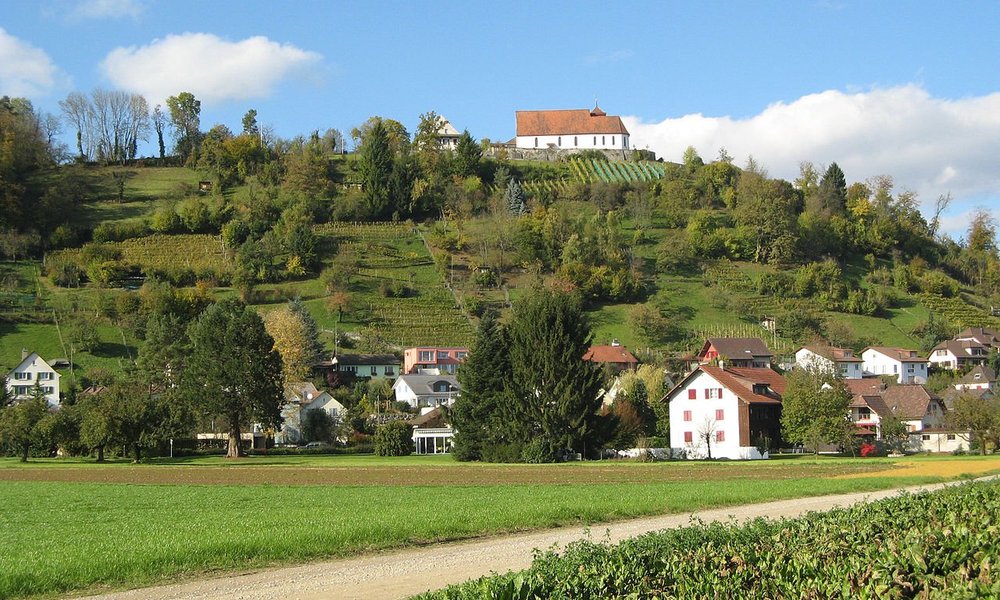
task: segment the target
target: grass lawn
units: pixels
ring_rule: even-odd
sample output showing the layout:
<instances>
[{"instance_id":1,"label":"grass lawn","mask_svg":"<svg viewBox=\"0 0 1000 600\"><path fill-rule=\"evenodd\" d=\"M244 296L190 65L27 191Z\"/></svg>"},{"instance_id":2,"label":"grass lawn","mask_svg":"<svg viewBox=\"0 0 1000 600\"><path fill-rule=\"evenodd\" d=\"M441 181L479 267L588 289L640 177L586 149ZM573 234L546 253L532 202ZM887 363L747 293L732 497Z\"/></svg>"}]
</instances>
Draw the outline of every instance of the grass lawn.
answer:
<instances>
[{"instance_id":1,"label":"grass lawn","mask_svg":"<svg viewBox=\"0 0 1000 600\"><path fill-rule=\"evenodd\" d=\"M1000 457L877 459L833 459L804 457L758 462L666 463L594 462L558 465L462 465L446 457L385 459L362 456L257 457L233 463L216 458L156 461L139 467L122 462L99 466L84 460L39 460L23 465L7 459L0 460L0 526L5 530L5 551L0 554L0 598L144 585L215 571L254 568L439 541L570 524L589 524L624 518L830 493L880 489L1000 470Z\"/></svg>"}]
</instances>

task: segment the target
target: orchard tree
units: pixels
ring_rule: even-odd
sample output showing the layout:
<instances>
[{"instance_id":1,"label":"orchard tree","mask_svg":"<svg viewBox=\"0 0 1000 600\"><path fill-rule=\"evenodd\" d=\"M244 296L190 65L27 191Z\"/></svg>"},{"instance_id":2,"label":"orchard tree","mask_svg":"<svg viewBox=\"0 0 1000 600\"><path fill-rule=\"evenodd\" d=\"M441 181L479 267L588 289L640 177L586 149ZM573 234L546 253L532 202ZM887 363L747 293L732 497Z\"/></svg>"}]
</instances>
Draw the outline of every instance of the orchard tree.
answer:
<instances>
[{"instance_id":1,"label":"orchard tree","mask_svg":"<svg viewBox=\"0 0 1000 600\"><path fill-rule=\"evenodd\" d=\"M845 439L845 433L854 427L848 418L851 395L836 371L814 367L813 369L796 369L787 375L786 391L782 394L782 413L781 417L782 435L784 439L811 447L817 454L822 444L841 442Z\"/></svg>"},{"instance_id":2,"label":"orchard tree","mask_svg":"<svg viewBox=\"0 0 1000 600\"><path fill-rule=\"evenodd\" d=\"M184 392L205 415L222 417L228 429L228 443L227 458L241 457L240 434L244 429L258 423L266 427L277 427L281 421L281 407L283 403L281 356L274 348L274 340L267 332L259 315L240 301L233 299L225 299L205 310L189 328L191 347L181 379Z\"/></svg>"},{"instance_id":3,"label":"orchard tree","mask_svg":"<svg viewBox=\"0 0 1000 600\"><path fill-rule=\"evenodd\" d=\"M18 453L21 462L27 462L31 447L39 442L38 426L48 413L48 405L43 394L33 392L32 396L17 403L0 410L0 443L13 449Z\"/></svg>"},{"instance_id":4,"label":"orchard tree","mask_svg":"<svg viewBox=\"0 0 1000 600\"><path fill-rule=\"evenodd\" d=\"M974 441L978 443L981 454L986 454L988 441L992 440L995 448L1000 434L1000 398L993 397L989 398L963 393L954 400L953 408L948 414L949 425L956 430L969 432L968 440L971 445Z\"/></svg>"}]
</instances>

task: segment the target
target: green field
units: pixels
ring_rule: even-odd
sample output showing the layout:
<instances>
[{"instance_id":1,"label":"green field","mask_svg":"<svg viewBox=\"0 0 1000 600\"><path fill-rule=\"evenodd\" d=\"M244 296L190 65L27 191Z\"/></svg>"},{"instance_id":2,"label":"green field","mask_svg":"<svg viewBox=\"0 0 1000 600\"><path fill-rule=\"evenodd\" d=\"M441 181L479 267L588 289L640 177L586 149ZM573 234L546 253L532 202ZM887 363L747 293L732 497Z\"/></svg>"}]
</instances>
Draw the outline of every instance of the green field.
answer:
<instances>
[{"instance_id":1,"label":"green field","mask_svg":"<svg viewBox=\"0 0 1000 600\"><path fill-rule=\"evenodd\" d=\"M555 465L461 465L445 457L386 459L370 457L266 457L227 463L221 459L165 460L138 466L125 463L98 465L79 460L38 460L23 466L12 460L0 460L0 526L5 530L5 551L0 554L0 598L144 585L222 570L235 570L355 554L415 544L571 524L588 524L639 516L822 494L866 490L936 481L1000 469L998 458L816 459L806 457L748 463L664 463L596 462Z\"/></svg>"}]
</instances>

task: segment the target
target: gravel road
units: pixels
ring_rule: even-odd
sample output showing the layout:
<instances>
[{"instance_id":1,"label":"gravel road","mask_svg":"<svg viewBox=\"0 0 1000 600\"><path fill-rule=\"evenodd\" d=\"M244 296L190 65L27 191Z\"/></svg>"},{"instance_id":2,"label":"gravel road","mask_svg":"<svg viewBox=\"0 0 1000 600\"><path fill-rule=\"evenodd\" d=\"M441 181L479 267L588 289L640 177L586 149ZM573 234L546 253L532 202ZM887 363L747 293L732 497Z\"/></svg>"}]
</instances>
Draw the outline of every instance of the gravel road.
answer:
<instances>
[{"instance_id":1,"label":"gravel road","mask_svg":"<svg viewBox=\"0 0 1000 600\"><path fill-rule=\"evenodd\" d=\"M495 572L523 569L530 566L533 549L561 546L589 535L592 539L618 541L652 531L688 525L693 517L706 522L733 519L742 520L760 517L796 517L811 511L822 511L895 495L900 489L804 498L637 519L593 526L588 529L577 526L459 542L435 544L396 552L272 569L88 597L89 600L175 600L179 599L252 600L294 599L299 600L358 599L372 600L401 598ZM903 488L909 491L938 489L949 483Z\"/></svg>"}]
</instances>

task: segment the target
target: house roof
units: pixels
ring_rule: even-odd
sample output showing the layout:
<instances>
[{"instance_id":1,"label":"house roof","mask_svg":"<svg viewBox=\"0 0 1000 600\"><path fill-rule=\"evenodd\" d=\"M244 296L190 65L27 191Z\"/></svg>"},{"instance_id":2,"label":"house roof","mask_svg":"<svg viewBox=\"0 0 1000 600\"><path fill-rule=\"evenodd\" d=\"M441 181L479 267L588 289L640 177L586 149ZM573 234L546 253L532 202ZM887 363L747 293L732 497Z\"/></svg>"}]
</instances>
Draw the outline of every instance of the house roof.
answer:
<instances>
[{"instance_id":1,"label":"house roof","mask_svg":"<svg viewBox=\"0 0 1000 600\"><path fill-rule=\"evenodd\" d=\"M698 356L703 358L709 347L713 347L719 355L732 359L744 359L754 357L766 357L773 358L773 354L762 339L754 337L743 338L731 337L708 338Z\"/></svg>"},{"instance_id":2,"label":"house roof","mask_svg":"<svg viewBox=\"0 0 1000 600\"><path fill-rule=\"evenodd\" d=\"M286 385L286 392L294 398L290 400L299 402L310 403L318 397L326 392L322 390L318 390L312 382L306 382L291 382Z\"/></svg>"},{"instance_id":3,"label":"house roof","mask_svg":"<svg viewBox=\"0 0 1000 600\"><path fill-rule=\"evenodd\" d=\"M609 116L597 107L593 111L585 109L516 111L516 136L570 135L577 134L614 134L629 135L628 131L619 116Z\"/></svg>"},{"instance_id":4,"label":"house roof","mask_svg":"<svg viewBox=\"0 0 1000 600\"><path fill-rule=\"evenodd\" d=\"M460 134L454 126L448 120L441 117L442 124L437 131L437 135L440 137L458 137Z\"/></svg>"},{"instance_id":5,"label":"house roof","mask_svg":"<svg viewBox=\"0 0 1000 600\"><path fill-rule=\"evenodd\" d=\"M433 385L438 382L446 381L455 392L461 389L456 377L451 375L406 374L397 378L393 385L393 389L402 382L406 384L416 395L426 395L440 393L433 390Z\"/></svg>"},{"instance_id":6,"label":"house roof","mask_svg":"<svg viewBox=\"0 0 1000 600\"><path fill-rule=\"evenodd\" d=\"M856 362L860 363L864 360L853 354L853 350L849 349L841 348L831 346L811 345L802 348L835 362Z\"/></svg>"},{"instance_id":7,"label":"house roof","mask_svg":"<svg viewBox=\"0 0 1000 600\"><path fill-rule=\"evenodd\" d=\"M954 384L979 384L992 382L996 382L997 378L996 372L990 367L981 365L977 365L964 376L954 381Z\"/></svg>"},{"instance_id":8,"label":"house roof","mask_svg":"<svg viewBox=\"0 0 1000 600\"><path fill-rule=\"evenodd\" d=\"M7 374L12 373L31 363L36 359L41 361L42 364L49 370L54 371L51 365L36 352L32 352L28 354L12 369ZM62 376L56 372L54 377L58 378Z\"/></svg>"},{"instance_id":9,"label":"house roof","mask_svg":"<svg viewBox=\"0 0 1000 600\"><path fill-rule=\"evenodd\" d=\"M927 415L929 406L933 402L941 402L940 397L928 391L925 386L917 384L889 386L882 394L882 398L889 409L897 418L908 420L920 419Z\"/></svg>"},{"instance_id":10,"label":"house roof","mask_svg":"<svg viewBox=\"0 0 1000 600\"><path fill-rule=\"evenodd\" d=\"M891 347L876 347L872 346L865 349L865 351L872 350L890 358L902 362L910 362L923 363L927 362L925 358L920 357L918 351L901 348Z\"/></svg>"},{"instance_id":11,"label":"house roof","mask_svg":"<svg viewBox=\"0 0 1000 600\"><path fill-rule=\"evenodd\" d=\"M995 395L993 391L987 388L961 389L950 388L943 393L942 400L947 410L952 410L955 402L959 397L970 396L979 399L986 399L993 398Z\"/></svg>"},{"instance_id":12,"label":"house roof","mask_svg":"<svg viewBox=\"0 0 1000 600\"><path fill-rule=\"evenodd\" d=\"M957 357L965 357L974 356L967 350L976 349L986 350L987 346L973 339L967 339L965 340L946 340L938 344L932 349L932 353L938 350L947 350L953 355Z\"/></svg>"},{"instance_id":13,"label":"house roof","mask_svg":"<svg viewBox=\"0 0 1000 600\"><path fill-rule=\"evenodd\" d=\"M447 426L446 415L444 408L439 406L406 422L410 425L423 428L437 428Z\"/></svg>"},{"instance_id":14,"label":"house roof","mask_svg":"<svg viewBox=\"0 0 1000 600\"><path fill-rule=\"evenodd\" d=\"M598 363L633 364L639 364L638 360L625 346L614 345L596 345L589 348L583 359Z\"/></svg>"},{"instance_id":15,"label":"house roof","mask_svg":"<svg viewBox=\"0 0 1000 600\"><path fill-rule=\"evenodd\" d=\"M971 327L964 330L954 337L956 340L965 339L973 339L985 345L996 346L1000 345L1000 331L992 328L975 327Z\"/></svg>"},{"instance_id":16,"label":"house roof","mask_svg":"<svg viewBox=\"0 0 1000 600\"><path fill-rule=\"evenodd\" d=\"M872 394L857 394L852 397L852 401L849 407L867 407L880 416L883 416L892 413L891 409L887 406L884 400L880 395Z\"/></svg>"},{"instance_id":17,"label":"house roof","mask_svg":"<svg viewBox=\"0 0 1000 600\"><path fill-rule=\"evenodd\" d=\"M400 364L400 360L393 354L341 354L333 357L332 364L346 365L355 365L359 366L366 365L396 365Z\"/></svg>"},{"instance_id":18,"label":"house roof","mask_svg":"<svg viewBox=\"0 0 1000 600\"><path fill-rule=\"evenodd\" d=\"M854 395L880 395L885 386L881 378L874 378L852 379L845 379L844 383L848 390Z\"/></svg>"},{"instance_id":19,"label":"house roof","mask_svg":"<svg viewBox=\"0 0 1000 600\"><path fill-rule=\"evenodd\" d=\"M786 382L783 376L770 369L721 367L702 365L689 374L666 395L668 399L689 380L699 372L704 372L747 404L765 404L776 405L781 403L781 395L784 391ZM766 385L772 392L766 395L753 392L755 385Z\"/></svg>"}]
</instances>

